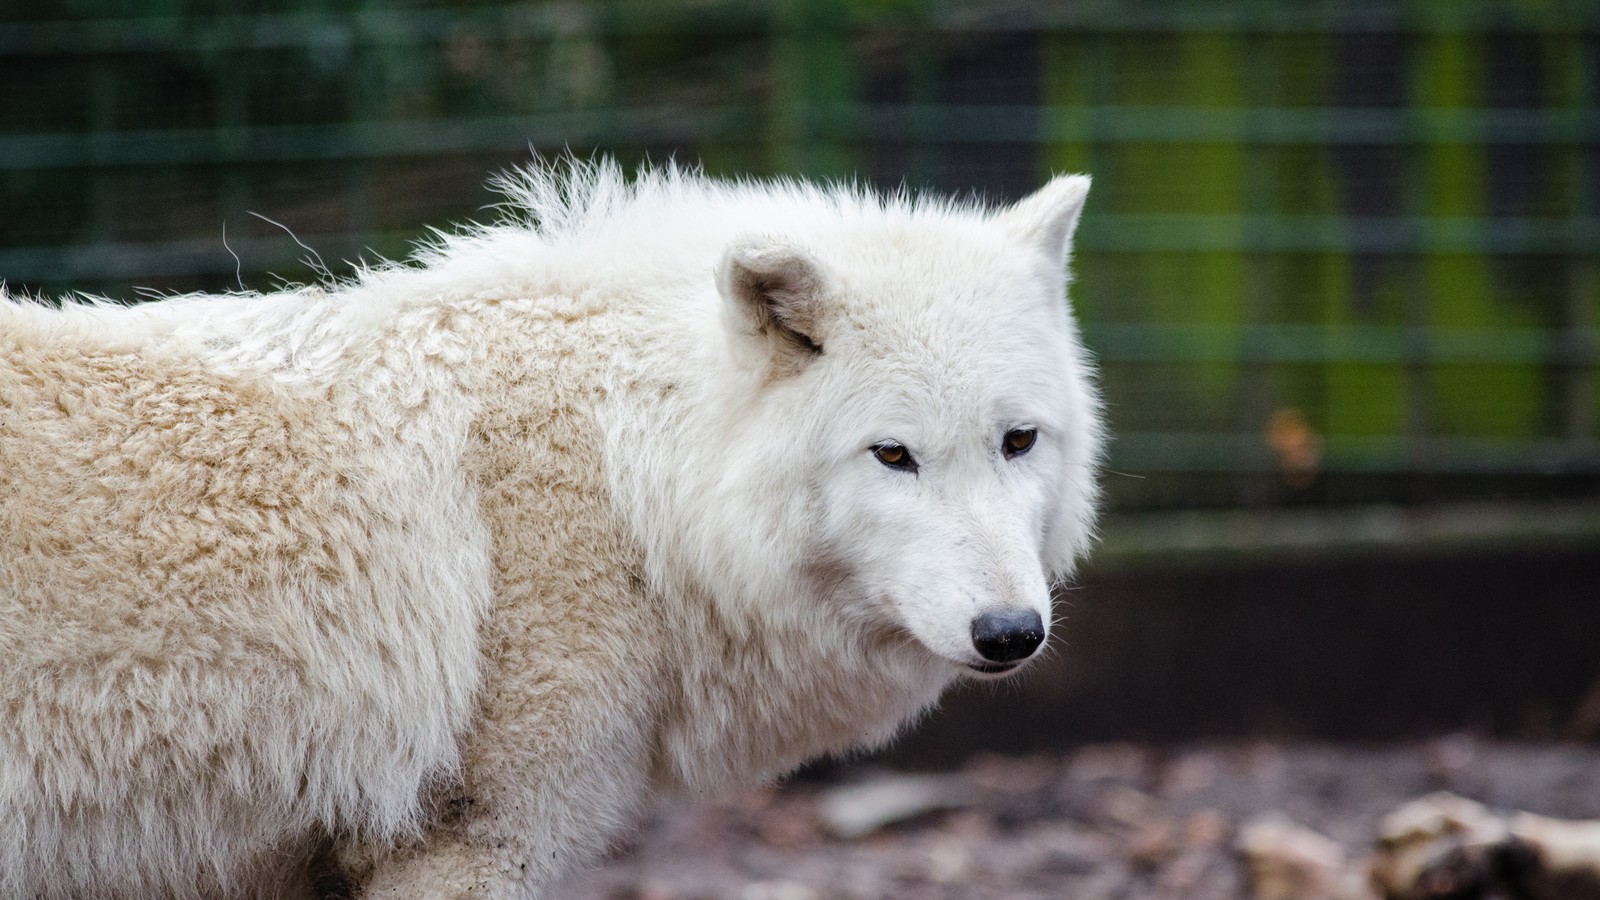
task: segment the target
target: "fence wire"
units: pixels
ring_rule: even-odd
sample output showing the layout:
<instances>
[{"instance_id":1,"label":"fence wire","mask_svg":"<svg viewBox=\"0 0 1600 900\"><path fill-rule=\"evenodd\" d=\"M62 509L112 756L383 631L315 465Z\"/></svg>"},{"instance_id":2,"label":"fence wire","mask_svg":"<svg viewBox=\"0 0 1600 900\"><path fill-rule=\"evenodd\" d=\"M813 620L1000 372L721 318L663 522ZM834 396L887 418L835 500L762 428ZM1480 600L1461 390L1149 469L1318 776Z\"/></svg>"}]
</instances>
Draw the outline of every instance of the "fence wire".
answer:
<instances>
[{"instance_id":1,"label":"fence wire","mask_svg":"<svg viewBox=\"0 0 1600 900\"><path fill-rule=\"evenodd\" d=\"M1600 5L1589 2L1172 2L1166 4L840 0L364 4L346 12L309 0L222 4L203 14L176 0L54 0L0 10L0 268L12 292L260 289L313 278L298 243L248 213L279 220L328 260L403 256L425 227L486 216L485 176L542 152L612 153L631 163L676 156L722 174L794 173L1014 198L1057 170L1090 171L1097 179L1076 262L1075 302L1103 368L1116 446L1112 491L1126 505L1357 499L1424 483L1430 493L1568 492L1600 484L1600 399L1595 386L1600 275Z\"/></svg>"}]
</instances>

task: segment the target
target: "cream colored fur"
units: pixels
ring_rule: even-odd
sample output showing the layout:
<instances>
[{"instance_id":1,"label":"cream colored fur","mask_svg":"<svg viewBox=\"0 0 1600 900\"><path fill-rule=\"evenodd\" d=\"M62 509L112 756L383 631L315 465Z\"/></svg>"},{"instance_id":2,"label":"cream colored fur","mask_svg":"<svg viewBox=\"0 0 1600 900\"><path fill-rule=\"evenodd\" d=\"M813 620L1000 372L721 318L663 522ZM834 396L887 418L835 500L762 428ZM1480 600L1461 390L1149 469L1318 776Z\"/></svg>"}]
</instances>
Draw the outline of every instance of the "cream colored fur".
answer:
<instances>
[{"instance_id":1,"label":"cream colored fur","mask_svg":"<svg viewBox=\"0 0 1600 900\"><path fill-rule=\"evenodd\" d=\"M724 184L672 169L647 171L631 184L603 163L533 168L507 184L515 221L442 239L410 265L364 271L348 284L265 295L187 296L135 307L0 300L0 898L269 895L316 890L304 873L313 857L366 897L538 897L595 857L654 800L767 779L819 754L882 742L968 670L970 616L992 603L1048 608L1048 584L1066 576L1091 536L1101 432L1087 363L1064 299L1066 252L1088 180L1063 177L1018 206L998 211L795 184ZM892 437L923 461L915 476L880 465L870 447ZM1012 461L996 453L999 435L1023 424L1039 429L1038 446Z\"/></svg>"}]
</instances>

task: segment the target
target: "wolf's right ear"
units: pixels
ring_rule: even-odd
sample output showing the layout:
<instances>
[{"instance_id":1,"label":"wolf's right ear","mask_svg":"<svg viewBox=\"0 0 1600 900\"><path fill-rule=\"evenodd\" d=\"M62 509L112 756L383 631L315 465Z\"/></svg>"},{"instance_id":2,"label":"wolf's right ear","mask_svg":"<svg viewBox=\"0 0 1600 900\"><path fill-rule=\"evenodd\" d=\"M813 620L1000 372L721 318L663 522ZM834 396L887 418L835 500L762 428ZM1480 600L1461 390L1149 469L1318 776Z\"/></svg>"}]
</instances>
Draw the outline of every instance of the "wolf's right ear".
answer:
<instances>
[{"instance_id":1,"label":"wolf's right ear","mask_svg":"<svg viewBox=\"0 0 1600 900\"><path fill-rule=\"evenodd\" d=\"M726 251L717 273L718 286L725 300L724 320L737 335L762 344L772 360L789 370L824 352L819 318L828 290L828 278L821 265L805 250L777 239L750 237L735 241Z\"/></svg>"},{"instance_id":2,"label":"wolf's right ear","mask_svg":"<svg viewBox=\"0 0 1600 900\"><path fill-rule=\"evenodd\" d=\"M1000 214L1002 223L1015 238L1033 247L1058 266L1064 268L1070 255L1072 239L1092 182L1087 175L1056 176L1047 184Z\"/></svg>"}]
</instances>

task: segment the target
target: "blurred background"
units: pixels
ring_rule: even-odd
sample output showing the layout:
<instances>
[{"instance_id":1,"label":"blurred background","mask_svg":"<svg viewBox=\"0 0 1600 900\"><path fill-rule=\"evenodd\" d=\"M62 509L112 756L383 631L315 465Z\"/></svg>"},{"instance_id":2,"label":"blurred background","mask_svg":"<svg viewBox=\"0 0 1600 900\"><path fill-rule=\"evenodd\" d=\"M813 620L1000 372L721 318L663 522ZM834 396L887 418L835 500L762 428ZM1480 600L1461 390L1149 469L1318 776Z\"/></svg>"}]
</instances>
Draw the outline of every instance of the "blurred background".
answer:
<instances>
[{"instance_id":1,"label":"blurred background","mask_svg":"<svg viewBox=\"0 0 1600 900\"><path fill-rule=\"evenodd\" d=\"M0 275L13 293L99 292L124 299L315 280L306 247L327 261L403 257L428 227L494 217L485 178L540 153L613 154L629 165L672 157L726 175L798 174L1014 200L1059 171L1092 172L1096 183L1079 237L1073 300L1101 366L1114 440L1107 477L1111 509L1100 550L1064 598L1054 657L1018 685L960 695L884 760L909 767L954 764L983 748L1027 753L1094 742L1259 739L1397 741L1449 734L1587 742L1600 731L1600 5L1586 0L1206 0L1043 2L1039 0L609 0L345 3L315 0L33 0L0 10Z\"/></svg>"}]
</instances>

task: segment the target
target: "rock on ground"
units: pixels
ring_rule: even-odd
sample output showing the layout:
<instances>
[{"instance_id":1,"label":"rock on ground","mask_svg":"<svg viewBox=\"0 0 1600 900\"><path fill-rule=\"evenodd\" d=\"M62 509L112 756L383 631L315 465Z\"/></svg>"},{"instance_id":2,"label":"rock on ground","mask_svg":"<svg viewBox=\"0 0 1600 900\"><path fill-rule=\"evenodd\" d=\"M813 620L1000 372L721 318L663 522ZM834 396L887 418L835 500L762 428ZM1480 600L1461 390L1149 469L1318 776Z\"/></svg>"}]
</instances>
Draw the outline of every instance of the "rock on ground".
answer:
<instances>
[{"instance_id":1,"label":"rock on ground","mask_svg":"<svg viewBox=\"0 0 1600 900\"><path fill-rule=\"evenodd\" d=\"M1600 748L1558 745L1506 745L1454 738L1396 747L1236 744L1164 749L1128 744L1093 746L1048 756L976 758L958 771L914 778L860 767L813 771L779 787L750 792L720 803L667 811L647 825L607 866L581 880L565 895L580 900L1057 900L1248 900L1268 884L1309 884L1335 898L1366 887L1336 877L1342 858L1346 877L1371 852L1385 816L1418 797L1444 790L1502 809L1566 818L1600 818ZM1266 847L1284 882L1252 880L1261 860L1250 847Z\"/></svg>"}]
</instances>

